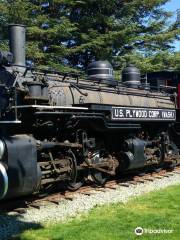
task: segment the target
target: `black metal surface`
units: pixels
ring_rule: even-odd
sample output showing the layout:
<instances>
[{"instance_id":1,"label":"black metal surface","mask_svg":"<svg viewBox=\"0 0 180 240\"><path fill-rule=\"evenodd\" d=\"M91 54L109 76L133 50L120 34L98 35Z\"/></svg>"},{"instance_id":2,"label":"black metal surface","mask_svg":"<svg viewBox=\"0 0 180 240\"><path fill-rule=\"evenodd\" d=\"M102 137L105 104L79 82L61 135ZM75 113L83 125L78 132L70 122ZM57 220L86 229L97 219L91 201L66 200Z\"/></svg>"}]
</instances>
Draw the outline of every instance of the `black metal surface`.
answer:
<instances>
[{"instance_id":1,"label":"black metal surface","mask_svg":"<svg viewBox=\"0 0 180 240\"><path fill-rule=\"evenodd\" d=\"M16 65L24 66L26 65L25 62L25 26L20 24L11 24L10 26L9 24L9 29L10 47L10 51L12 52L13 56L13 64Z\"/></svg>"},{"instance_id":2,"label":"black metal surface","mask_svg":"<svg viewBox=\"0 0 180 240\"><path fill-rule=\"evenodd\" d=\"M116 86L117 84L117 82L114 77L113 73L113 69L111 64L107 61L96 61L91 63L90 63L87 70L88 78L89 79L96 82L108 84L106 85L110 86Z\"/></svg>"},{"instance_id":3,"label":"black metal surface","mask_svg":"<svg viewBox=\"0 0 180 240\"><path fill-rule=\"evenodd\" d=\"M7 93L7 91L5 85L0 85L0 111L1 113L5 111L9 103L9 99Z\"/></svg>"},{"instance_id":4,"label":"black metal surface","mask_svg":"<svg viewBox=\"0 0 180 240\"><path fill-rule=\"evenodd\" d=\"M0 51L0 66L3 65L4 66L8 66L12 63L13 57L12 53L5 51Z\"/></svg>"},{"instance_id":5,"label":"black metal surface","mask_svg":"<svg viewBox=\"0 0 180 240\"><path fill-rule=\"evenodd\" d=\"M146 161L146 158L144 154L145 142L146 141L136 138L132 139L127 139L124 144L125 144L125 151L121 152L121 158L123 159L124 169L128 170L133 169L140 168L144 166Z\"/></svg>"},{"instance_id":6,"label":"black metal surface","mask_svg":"<svg viewBox=\"0 0 180 240\"><path fill-rule=\"evenodd\" d=\"M42 83L37 81L32 81L34 82L28 82L27 84L29 91L29 95L32 97L41 97L42 95L42 88L43 84Z\"/></svg>"},{"instance_id":7,"label":"black metal surface","mask_svg":"<svg viewBox=\"0 0 180 240\"><path fill-rule=\"evenodd\" d=\"M139 69L137 69L134 65L130 64L128 65L123 69L122 74L122 82L126 84L128 87L137 88L141 85L140 78L140 73Z\"/></svg>"},{"instance_id":8,"label":"black metal surface","mask_svg":"<svg viewBox=\"0 0 180 240\"><path fill-rule=\"evenodd\" d=\"M7 70L6 69L6 68L0 66L0 82L1 86L3 83L5 87L9 87L13 85L15 79L15 75L10 72Z\"/></svg>"},{"instance_id":9,"label":"black metal surface","mask_svg":"<svg viewBox=\"0 0 180 240\"><path fill-rule=\"evenodd\" d=\"M15 197L26 195L33 193L37 188L41 178L37 163L37 153L35 140L27 135L15 135L17 136L13 136L6 138L8 139L4 139L6 146L7 150L7 154L5 158L4 159L5 164L7 164L8 168L7 172L9 180L9 188L7 193L6 198L10 198Z\"/></svg>"},{"instance_id":10,"label":"black metal surface","mask_svg":"<svg viewBox=\"0 0 180 240\"><path fill-rule=\"evenodd\" d=\"M107 129L115 129L113 130L122 129L139 129L141 128L141 124L133 123L113 123L112 121L108 121L105 117L104 114L94 113L79 113L81 114L74 112L48 112L42 111L44 112L36 112L34 113L35 115L48 118L53 116L56 118L59 116L63 116L67 115L71 116L71 119L87 120L91 121L92 120L94 120L94 122L92 122L92 128L93 126L97 128L98 127L100 131ZM99 128L96 124L95 120L100 120Z\"/></svg>"}]
</instances>

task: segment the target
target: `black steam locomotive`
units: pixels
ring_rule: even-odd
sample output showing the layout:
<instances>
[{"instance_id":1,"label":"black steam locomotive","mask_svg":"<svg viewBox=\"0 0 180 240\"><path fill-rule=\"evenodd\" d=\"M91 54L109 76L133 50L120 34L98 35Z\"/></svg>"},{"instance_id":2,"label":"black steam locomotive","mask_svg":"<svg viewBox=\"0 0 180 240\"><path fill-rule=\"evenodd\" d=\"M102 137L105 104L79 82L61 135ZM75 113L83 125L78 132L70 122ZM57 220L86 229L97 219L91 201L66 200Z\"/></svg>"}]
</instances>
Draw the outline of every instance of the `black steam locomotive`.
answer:
<instances>
[{"instance_id":1,"label":"black steam locomotive","mask_svg":"<svg viewBox=\"0 0 180 240\"><path fill-rule=\"evenodd\" d=\"M0 198L11 198L21 196L48 189L63 182L70 190L76 190L88 179L103 185L108 177L128 171L145 168L149 166L161 166L168 163L176 163L179 158L179 144L178 121L179 117L178 98L175 87L169 91L164 88L160 91L155 91L151 89L148 83L141 84L139 71L134 65L129 65L122 71L122 82L116 82L111 64L106 61L97 61L89 64L87 71L87 79L82 79L76 74L62 74L57 71L34 68L25 66L25 27L21 25L10 25L10 53L0 52Z\"/></svg>"}]
</instances>

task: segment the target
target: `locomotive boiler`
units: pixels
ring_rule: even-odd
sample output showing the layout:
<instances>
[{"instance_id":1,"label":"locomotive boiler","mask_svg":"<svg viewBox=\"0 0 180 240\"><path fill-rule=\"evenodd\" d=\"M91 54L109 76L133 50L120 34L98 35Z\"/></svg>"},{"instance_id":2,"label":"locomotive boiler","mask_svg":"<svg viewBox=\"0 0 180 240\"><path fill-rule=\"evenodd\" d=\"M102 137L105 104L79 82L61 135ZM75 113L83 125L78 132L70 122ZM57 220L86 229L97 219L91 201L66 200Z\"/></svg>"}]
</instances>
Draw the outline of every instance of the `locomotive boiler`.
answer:
<instances>
[{"instance_id":1,"label":"locomotive boiler","mask_svg":"<svg viewBox=\"0 0 180 240\"><path fill-rule=\"evenodd\" d=\"M15 24L9 26L10 36L10 49L11 53L1 52L0 57L0 177L0 199L18 197L40 191L48 191L54 186L62 183L72 190L76 190L88 179L102 185L109 176L119 175L124 172L150 167L161 166L170 162L175 162L179 159L178 135L176 131L178 127L177 121L179 114L177 104L177 96L176 91L169 92L165 91L152 91L147 83L142 85L139 71L134 65L127 65L122 73L122 82L115 80L111 64L106 61L96 61L89 64L87 71L87 77L83 78L74 73L61 73L55 70L27 67L25 63L25 26Z\"/></svg>"}]
</instances>

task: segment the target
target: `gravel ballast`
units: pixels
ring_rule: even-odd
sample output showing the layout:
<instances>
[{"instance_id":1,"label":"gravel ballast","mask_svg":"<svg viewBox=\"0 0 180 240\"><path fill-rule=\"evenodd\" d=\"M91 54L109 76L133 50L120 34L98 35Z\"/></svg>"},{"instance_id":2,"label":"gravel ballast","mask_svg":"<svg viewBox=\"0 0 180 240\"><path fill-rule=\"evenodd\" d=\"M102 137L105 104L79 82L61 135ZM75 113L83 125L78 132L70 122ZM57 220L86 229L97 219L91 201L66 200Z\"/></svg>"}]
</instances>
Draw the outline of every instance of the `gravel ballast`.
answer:
<instances>
[{"instance_id":1,"label":"gravel ballast","mask_svg":"<svg viewBox=\"0 0 180 240\"><path fill-rule=\"evenodd\" d=\"M51 203L46 204L42 205L40 209L29 208L26 213L22 215L12 212L5 215L0 215L0 240L5 240L9 237L22 231L26 229L33 228L33 229L42 227L44 223L52 222L67 221L70 217L74 217L82 213L87 212L94 207L98 205L101 205L120 202L125 203L131 198L153 191L161 189L171 185L175 185L180 184L180 174L175 173L167 178L160 179L156 179L152 182L139 183L136 185L131 185L128 187L119 186L116 190L108 189L104 192L95 191L94 194L89 196L77 193L72 201L62 200L59 205Z\"/></svg>"}]
</instances>

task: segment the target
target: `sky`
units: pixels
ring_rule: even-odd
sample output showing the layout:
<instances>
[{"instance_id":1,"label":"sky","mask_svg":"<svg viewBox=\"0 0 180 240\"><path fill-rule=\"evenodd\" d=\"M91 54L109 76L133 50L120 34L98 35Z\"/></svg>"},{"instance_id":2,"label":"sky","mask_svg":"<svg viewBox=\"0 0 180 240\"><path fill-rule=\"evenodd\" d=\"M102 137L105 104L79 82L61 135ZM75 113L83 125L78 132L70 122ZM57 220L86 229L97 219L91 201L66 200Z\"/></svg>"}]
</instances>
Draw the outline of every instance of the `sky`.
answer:
<instances>
[{"instance_id":1,"label":"sky","mask_svg":"<svg viewBox=\"0 0 180 240\"><path fill-rule=\"evenodd\" d=\"M178 8L179 10L180 8L180 0L170 0L169 2L164 5L165 9L167 9L169 11L176 12ZM176 41L174 45L175 45L176 49L176 51L180 51L180 41ZM176 20L176 17L175 18Z\"/></svg>"},{"instance_id":2,"label":"sky","mask_svg":"<svg viewBox=\"0 0 180 240\"><path fill-rule=\"evenodd\" d=\"M180 9L180 0L170 0L167 4L166 2L165 8L168 10L173 11L177 11L175 10Z\"/></svg>"}]
</instances>

